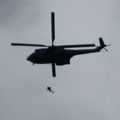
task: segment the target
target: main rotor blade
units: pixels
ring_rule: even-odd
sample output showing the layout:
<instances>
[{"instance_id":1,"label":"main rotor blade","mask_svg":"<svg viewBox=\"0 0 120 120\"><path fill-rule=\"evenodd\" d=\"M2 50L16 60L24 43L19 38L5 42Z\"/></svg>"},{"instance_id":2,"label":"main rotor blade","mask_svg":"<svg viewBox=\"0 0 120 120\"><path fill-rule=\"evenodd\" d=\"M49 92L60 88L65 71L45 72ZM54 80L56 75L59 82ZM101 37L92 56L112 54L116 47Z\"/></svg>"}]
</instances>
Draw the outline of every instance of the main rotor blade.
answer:
<instances>
[{"instance_id":1,"label":"main rotor blade","mask_svg":"<svg viewBox=\"0 0 120 120\"><path fill-rule=\"evenodd\" d=\"M55 63L52 63L52 76L55 77L56 77L56 74Z\"/></svg>"},{"instance_id":2,"label":"main rotor blade","mask_svg":"<svg viewBox=\"0 0 120 120\"><path fill-rule=\"evenodd\" d=\"M54 12L51 12L51 33L52 41L52 45L53 45L55 38L55 16Z\"/></svg>"},{"instance_id":3,"label":"main rotor blade","mask_svg":"<svg viewBox=\"0 0 120 120\"><path fill-rule=\"evenodd\" d=\"M11 43L11 46L24 46L37 47L48 47L48 46L41 44L34 44L22 43Z\"/></svg>"},{"instance_id":4,"label":"main rotor blade","mask_svg":"<svg viewBox=\"0 0 120 120\"><path fill-rule=\"evenodd\" d=\"M69 48L82 47L95 47L95 44L79 44L77 45L60 45L55 47L59 47L64 48Z\"/></svg>"}]
</instances>

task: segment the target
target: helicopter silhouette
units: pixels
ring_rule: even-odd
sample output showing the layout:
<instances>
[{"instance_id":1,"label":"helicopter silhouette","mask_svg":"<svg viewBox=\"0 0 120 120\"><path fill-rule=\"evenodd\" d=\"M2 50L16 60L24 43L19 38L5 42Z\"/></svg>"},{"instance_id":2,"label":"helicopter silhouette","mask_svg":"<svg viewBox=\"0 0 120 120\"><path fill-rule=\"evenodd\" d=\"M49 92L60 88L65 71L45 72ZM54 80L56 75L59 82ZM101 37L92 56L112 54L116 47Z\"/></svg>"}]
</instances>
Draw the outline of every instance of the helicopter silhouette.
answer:
<instances>
[{"instance_id":1,"label":"helicopter silhouette","mask_svg":"<svg viewBox=\"0 0 120 120\"><path fill-rule=\"evenodd\" d=\"M45 45L41 44L37 44L21 43L11 43L12 46L22 46L39 47L43 47L39 49L35 49L35 51L28 56L27 59L29 61L33 63L33 65L36 64L51 64L52 66L52 76L55 77L56 77L56 65L60 66L68 64L70 64L70 60L73 56L77 55L86 54L92 53L99 52L104 48L107 52L108 51L105 47L109 46L104 43L103 38L100 37L99 40L100 45L98 46L97 46L94 44L85 44L69 45L54 45L55 35L55 13L53 12L51 12L51 31L52 45L50 46ZM83 48L83 49L70 49L71 48ZM91 48L91 47L95 47L93 48ZM89 48L86 47L90 47L90 48ZM67 49L68 47L69 49ZM85 48L86 48L87 48L86 50Z\"/></svg>"}]
</instances>

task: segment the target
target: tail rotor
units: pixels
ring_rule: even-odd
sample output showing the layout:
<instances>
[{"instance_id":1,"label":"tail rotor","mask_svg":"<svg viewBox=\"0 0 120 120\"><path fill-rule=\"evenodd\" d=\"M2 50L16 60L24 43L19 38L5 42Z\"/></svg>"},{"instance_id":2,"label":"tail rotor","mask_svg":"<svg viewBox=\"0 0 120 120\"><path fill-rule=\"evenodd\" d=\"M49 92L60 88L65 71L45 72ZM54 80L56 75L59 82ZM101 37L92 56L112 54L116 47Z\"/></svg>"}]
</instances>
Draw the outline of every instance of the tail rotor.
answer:
<instances>
[{"instance_id":1,"label":"tail rotor","mask_svg":"<svg viewBox=\"0 0 120 120\"><path fill-rule=\"evenodd\" d=\"M103 47L104 50L108 52L109 51L105 48L112 45L110 44L106 45L103 40L103 38L99 38L100 46L101 50Z\"/></svg>"}]
</instances>

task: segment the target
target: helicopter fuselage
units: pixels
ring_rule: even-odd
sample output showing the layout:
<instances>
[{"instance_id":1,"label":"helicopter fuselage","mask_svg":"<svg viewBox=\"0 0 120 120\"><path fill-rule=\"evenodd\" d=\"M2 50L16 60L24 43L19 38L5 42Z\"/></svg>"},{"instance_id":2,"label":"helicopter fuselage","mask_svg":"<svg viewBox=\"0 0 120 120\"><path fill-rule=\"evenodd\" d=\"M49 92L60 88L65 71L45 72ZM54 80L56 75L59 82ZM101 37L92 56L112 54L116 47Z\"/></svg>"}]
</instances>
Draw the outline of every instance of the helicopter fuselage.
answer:
<instances>
[{"instance_id":1,"label":"helicopter fuselage","mask_svg":"<svg viewBox=\"0 0 120 120\"><path fill-rule=\"evenodd\" d=\"M27 60L33 63L34 64L44 64L55 63L57 65L61 65L70 64L70 60L73 56L81 54L85 54L94 52L98 52L97 51L96 49L77 49L79 50L71 49L60 48L58 47L59 48L55 47L48 47L50 48L37 49L29 56L28 56Z\"/></svg>"}]
</instances>

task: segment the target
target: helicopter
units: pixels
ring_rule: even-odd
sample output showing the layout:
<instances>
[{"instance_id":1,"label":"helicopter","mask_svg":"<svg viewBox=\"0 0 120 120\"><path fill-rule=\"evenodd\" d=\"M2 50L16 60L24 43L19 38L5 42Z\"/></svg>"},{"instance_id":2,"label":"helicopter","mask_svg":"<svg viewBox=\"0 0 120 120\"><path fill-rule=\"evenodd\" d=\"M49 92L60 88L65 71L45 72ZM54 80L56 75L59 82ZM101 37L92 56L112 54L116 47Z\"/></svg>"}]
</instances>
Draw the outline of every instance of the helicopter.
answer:
<instances>
[{"instance_id":1,"label":"helicopter","mask_svg":"<svg viewBox=\"0 0 120 120\"><path fill-rule=\"evenodd\" d=\"M70 64L70 60L73 56L78 55L87 54L92 53L99 52L104 48L107 52L108 50L104 47L110 46L105 44L102 37L99 38L99 42L100 44L101 45L97 46L94 44L78 44L74 45L76 44L70 45L54 45L55 35L55 13L53 12L51 12L51 36L52 42L51 46L46 45L42 44L38 44L22 43L11 43L12 46L21 46L38 47L42 47L39 49L34 49L36 50L27 57L27 61L29 61L33 63L33 65L36 64L51 64L52 68L52 76L55 77L56 77L56 65L60 66L68 64ZM72 48L84 48L82 49L70 49ZM91 48L92 46L94 48ZM90 48L88 48L89 46Z\"/></svg>"}]
</instances>

